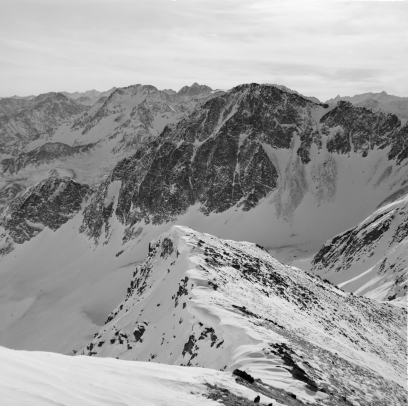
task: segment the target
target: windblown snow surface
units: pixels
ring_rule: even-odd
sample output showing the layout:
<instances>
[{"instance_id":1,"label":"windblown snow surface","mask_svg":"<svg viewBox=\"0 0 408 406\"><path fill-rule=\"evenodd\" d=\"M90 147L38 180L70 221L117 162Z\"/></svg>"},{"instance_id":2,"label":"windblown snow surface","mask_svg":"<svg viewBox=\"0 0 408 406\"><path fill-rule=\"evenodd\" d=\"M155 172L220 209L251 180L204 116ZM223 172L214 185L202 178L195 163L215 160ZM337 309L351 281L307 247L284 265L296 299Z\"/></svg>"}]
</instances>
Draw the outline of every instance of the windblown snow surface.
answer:
<instances>
[{"instance_id":1,"label":"windblown snow surface","mask_svg":"<svg viewBox=\"0 0 408 406\"><path fill-rule=\"evenodd\" d=\"M137 266L125 299L110 315L106 324L79 354L198 367L229 371L243 370L269 387L279 389L294 395L302 402L321 402L328 405L341 404L343 398L354 405L400 405L405 398L406 310L348 294L315 276L296 268L285 266L274 259L268 252L252 243L224 240L180 226L174 226L150 244L148 258Z\"/></svg>"},{"instance_id":2,"label":"windblown snow surface","mask_svg":"<svg viewBox=\"0 0 408 406\"><path fill-rule=\"evenodd\" d=\"M16 351L0 347L0 402L2 406L122 406L208 406L221 404L213 400L218 391L223 395L219 398L231 398L240 400L239 405L249 405L259 393L235 382L231 374L203 368L187 368L143 362L130 362L113 359L94 359L87 357L70 357L52 353ZM260 393L260 404L269 404L273 400ZM286 404L274 401L273 405L284 405ZM222 388L222 392L213 388Z\"/></svg>"}]
</instances>

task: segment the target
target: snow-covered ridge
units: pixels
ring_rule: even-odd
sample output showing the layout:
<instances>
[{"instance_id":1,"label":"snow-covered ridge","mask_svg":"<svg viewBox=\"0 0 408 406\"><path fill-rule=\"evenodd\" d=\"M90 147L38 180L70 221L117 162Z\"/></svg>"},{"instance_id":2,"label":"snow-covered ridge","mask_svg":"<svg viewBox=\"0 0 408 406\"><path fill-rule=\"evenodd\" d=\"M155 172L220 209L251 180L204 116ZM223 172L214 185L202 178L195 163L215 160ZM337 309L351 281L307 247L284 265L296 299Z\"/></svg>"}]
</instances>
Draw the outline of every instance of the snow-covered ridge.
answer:
<instances>
[{"instance_id":1,"label":"snow-covered ridge","mask_svg":"<svg viewBox=\"0 0 408 406\"><path fill-rule=\"evenodd\" d=\"M408 288L408 194L378 209L370 216L355 227L329 240L314 257L312 272L330 280L346 290L378 300L386 300L401 306L407 306Z\"/></svg>"},{"instance_id":2,"label":"snow-covered ridge","mask_svg":"<svg viewBox=\"0 0 408 406\"><path fill-rule=\"evenodd\" d=\"M406 320L406 310L352 296L299 269L282 265L260 247L250 243L224 240L183 227L175 226L150 244L148 258L137 267L125 299L110 315L106 324L80 354L180 365L195 366L231 371L238 367L269 385L296 394L300 400L313 402L320 398L325 404L336 404L335 400L345 395L349 401L365 405L386 401L390 405L398 405L403 398L405 339L404 324Z\"/></svg>"}]
</instances>

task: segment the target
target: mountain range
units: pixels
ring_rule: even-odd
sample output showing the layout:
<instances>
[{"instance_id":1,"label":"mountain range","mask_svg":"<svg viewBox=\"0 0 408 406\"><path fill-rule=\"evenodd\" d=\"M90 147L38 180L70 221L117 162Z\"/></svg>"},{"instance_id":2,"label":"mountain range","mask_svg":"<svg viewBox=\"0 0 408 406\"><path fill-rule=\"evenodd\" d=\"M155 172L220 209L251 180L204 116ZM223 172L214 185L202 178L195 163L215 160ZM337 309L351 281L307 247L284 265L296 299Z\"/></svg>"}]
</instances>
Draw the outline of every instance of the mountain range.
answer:
<instances>
[{"instance_id":1,"label":"mountain range","mask_svg":"<svg viewBox=\"0 0 408 406\"><path fill-rule=\"evenodd\" d=\"M223 92L196 83L176 91L143 85L73 94L51 93L26 100L0 99L0 205L0 345L18 350L34 350L164 364L220 371L224 392L212 384L203 393L225 404L242 395L233 384L245 388L247 398L258 393L263 404L301 405L311 403L331 405L401 405L404 401L408 275L407 235L408 124L402 116L370 104L372 99L383 105L398 101L391 95L370 93L345 100L338 98L323 103L281 85L247 83ZM82 98L100 98L86 105ZM20 361L29 368L29 356Z\"/></svg>"},{"instance_id":2,"label":"mountain range","mask_svg":"<svg viewBox=\"0 0 408 406\"><path fill-rule=\"evenodd\" d=\"M58 170L61 175L92 184L98 183L107 175L120 159L131 154L143 138L158 135L167 124L174 122L190 112L199 102L203 102L216 94L209 87L194 84L190 87L184 87L177 93L170 95L151 86L136 85L106 92L92 107L86 106L75 99L68 98L61 93L53 93L42 95L28 102L27 110L17 111L14 98L6 104L7 99L0 100L12 113L6 116L0 117L0 154L0 195L14 197L13 193L7 195L6 190L17 190L21 187L27 187L49 177L50 171Z\"/></svg>"}]
</instances>

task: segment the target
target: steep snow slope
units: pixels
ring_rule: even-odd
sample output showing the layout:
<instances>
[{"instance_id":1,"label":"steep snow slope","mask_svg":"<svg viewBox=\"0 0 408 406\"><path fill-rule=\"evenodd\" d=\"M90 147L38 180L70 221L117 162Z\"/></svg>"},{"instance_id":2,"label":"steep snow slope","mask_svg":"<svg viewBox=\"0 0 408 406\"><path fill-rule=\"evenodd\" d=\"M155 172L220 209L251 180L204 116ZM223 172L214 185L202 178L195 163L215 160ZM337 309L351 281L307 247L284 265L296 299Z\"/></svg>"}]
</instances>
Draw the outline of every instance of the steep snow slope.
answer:
<instances>
[{"instance_id":1,"label":"steep snow slope","mask_svg":"<svg viewBox=\"0 0 408 406\"><path fill-rule=\"evenodd\" d=\"M408 284L408 194L401 198L380 208L357 226L333 238L326 243L313 259L312 272L330 280L346 290L378 300L388 300L395 304L407 306Z\"/></svg>"},{"instance_id":2,"label":"steep snow slope","mask_svg":"<svg viewBox=\"0 0 408 406\"><path fill-rule=\"evenodd\" d=\"M239 401L242 406L252 404L258 393L242 385L237 384L231 374L200 368L186 368L140 362L129 362L112 359L93 359L86 357L69 357L51 353L14 351L0 347L0 397L2 406L110 406L114 405L129 406L189 406L193 405L202 406L218 405L223 402L213 400L216 393L211 387L219 387L223 392L219 399L232 398ZM266 405L273 400L260 393L260 404ZM283 405L287 404L274 401L273 405Z\"/></svg>"},{"instance_id":3,"label":"steep snow slope","mask_svg":"<svg viewBox=\"0 0 408 406\"><path fill-rule=\"evenodd\" d=\"M92 355L179 365L196 366L232 371L238 367L268 385L296 394L299 400L313 402L319 399L325 404L333 405L344 396L353 404L367 405L378 404L399 405L404 398L406 341L406 311L389 305L382 305L364 298L350 296L304 271L282 265L261 248L250 243L219 239L184 227L175 226L150 244L148 258L137 266L125 300L109 316L107 323L81 353Z\"/></svg>"}]
</instances>

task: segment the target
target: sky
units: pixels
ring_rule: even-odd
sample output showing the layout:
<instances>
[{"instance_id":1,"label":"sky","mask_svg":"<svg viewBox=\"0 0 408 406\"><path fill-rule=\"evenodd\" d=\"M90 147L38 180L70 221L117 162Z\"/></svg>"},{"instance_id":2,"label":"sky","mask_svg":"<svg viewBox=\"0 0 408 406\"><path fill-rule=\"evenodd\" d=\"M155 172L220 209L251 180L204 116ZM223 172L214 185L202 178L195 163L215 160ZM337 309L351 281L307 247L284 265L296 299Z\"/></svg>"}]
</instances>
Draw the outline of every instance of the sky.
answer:
<instances>
[{"instance_id":1,"label":"sky","mask_svg":"<svg viewBox=\"0 0 408 406\"><path fill-rule=\"evenodd\" d=\"M169 88L176 90L196 82L215 88L228 89L242 83L272 83L284 85L305 95L317 97L323 101L338 95L349 96L360 93L385 91L398 96L408 96L408 2L378 1L242 0L1 0L0 27L0 96L41 94L51 91L83 91L91 89L103 90L140 83L153 85L160 89Z\"/></svg>"}]
</instances>

